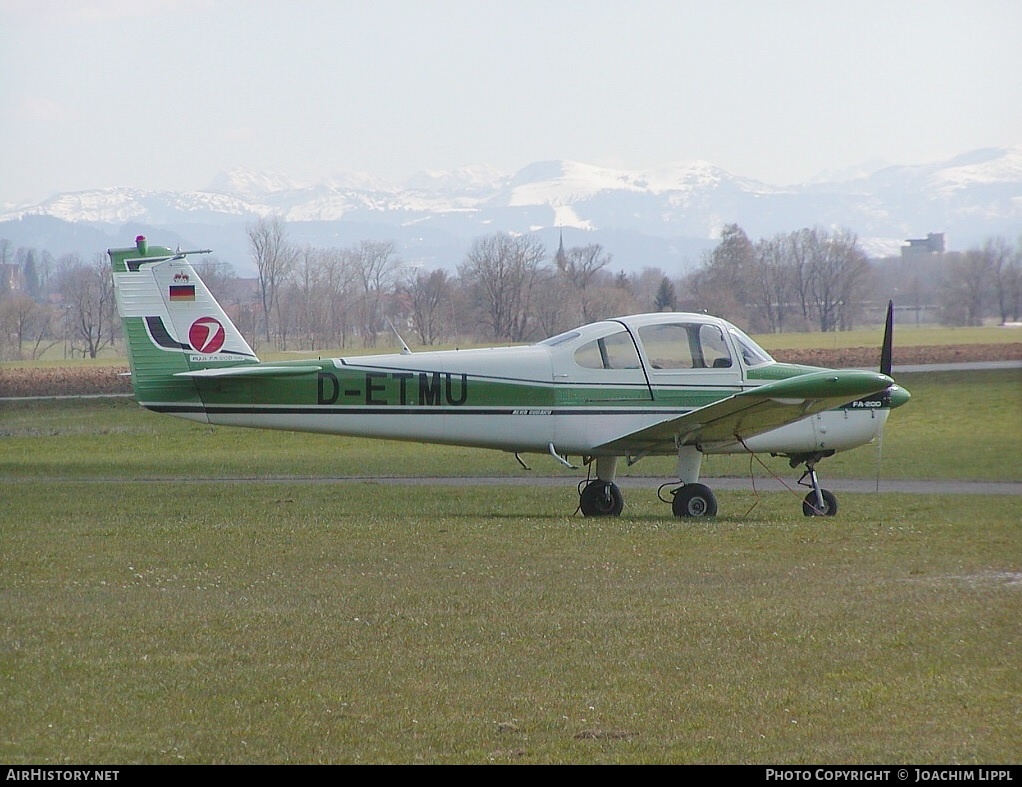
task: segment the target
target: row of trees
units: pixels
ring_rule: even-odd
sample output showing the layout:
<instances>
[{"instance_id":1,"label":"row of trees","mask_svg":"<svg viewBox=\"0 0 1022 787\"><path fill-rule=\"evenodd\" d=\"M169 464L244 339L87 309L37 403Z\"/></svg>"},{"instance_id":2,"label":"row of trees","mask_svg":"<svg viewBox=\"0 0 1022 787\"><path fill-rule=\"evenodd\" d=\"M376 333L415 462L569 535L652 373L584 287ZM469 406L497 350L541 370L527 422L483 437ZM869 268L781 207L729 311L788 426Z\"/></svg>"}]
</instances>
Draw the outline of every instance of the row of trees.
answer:
<instances>
[{"instance_id":1,"label":"row of trees","mask_svg":"<svg viewBox=\"0 0 1022 787\"><path fill-rule=\"evenodd\" d=\"M633 275L612 271L612 256L597 243L550 252L534 236L500 233L475 239L454 272L413 266L401 261L393 243L364 241L347 248L320 248L294 243L282 218L267 218L247 227L250 252L258 274L255 281L238 279L230 265L213 257L192 258L201 276L251 341L284 350L374 347L394 330L422 345L463 340L521 342L551 335L579 324L619 314L667 310L704 311L723 316L754 332L849 330L863 320L866 308L894 296L902 308L931 311L949 325L976 325L993 315L1002 322L1019 321L1022 311L1022 237L1014 246L1001 237L965 252L870 261L852 232L805 229L754 241L736 224L725 226L716 247L689 274L674 279L655 266ZM62 342L65 355L95 356L118 337L110 272L102 253L87 262L74 254L55 259L44 251L16 249L0 238L0 243L0 359L35 357Z\"/></svg>"},{"instance_id":2,"label":"row of trees","mask_svg":"<svg viewBox=\"0 0 1022 787\"><path fill-rule=\"evenodd\" d=\"M755 332L848 330L882 313L887 300L895 297L900 307L950 325L977 325L992 315L1001 322L1018 321L1022 312L1022 237L1016 246L999 237L966 252L870 260L851 231L808 228L754 241L736 223L724 227L718 244L692 273L673 279L655 266L631 276L612 272L612 256L597 244L557 250L553 255L532 235L497 234L476 239L454 274L403 266L391 244L363 242L347 250L296 249L288 243L283 223L271 218L250 228L253 256L259 266L265 340L284 348L293 336L303 347L344 346L352 337L371 347L390 323L413 331L422 345L458 338L519 342L550 335L585 322L636 311L704 311L723 316ZM264 256L268 244L276 251Z\"/></svg>"},{"instance_id":3,"label":"row of trees","mask_svg":"<svg viewBox=\"0 0 1022 787\"><path fill-rule=\"evenodd\" d=\"M992 317L1002 324L1022 318L1022 236L1015 246L1002 237L988 239L981 247L959 252L869 260L852 232L805 229L752 242L737 225L730 225L723 230L720 244L708 255L702 268L686 279L695 305L731 318L757 332L779 332L787 330L846 331L862 320L865 309L894 297L900 307L917 313L928 312L944 325L975 326Z\"/></svg>"},{"instance_id":4,"label":"row of trees","mask_svg":"<svg viewBox=\"0 0 1022 787\"><path fill-rule=\"evenodd\" d=\"M13 252L8 241L0 240L0 304L0 360L36 359L58 344L62 344L64 357L95 357L113 343L119 332L109 265L104 254L96 254L91 262L86 262L77 254L69 254L56 259L47 252L21 248Z\"/></svg>"},{"instance_id":5,"label":"row of trees","mask_svg":"<svg viewBox=\"0 0 1022 787\"><path fill-rule=\"evenodd\" d=\"M776 332L814 328L823 332L851 329L858 318L863 303L871 294L871 265L853 233L843 230L830 232L819 229L804 229L753 243L738 225L732 223L722 230L720 243L708 256L703 267L689 278L690 292L694 302L759 332Z\"/></svg>"},{"instance_id":6,"label":"row of trees","mask_svg":"<svg viewBox=\"0 0 1022 787\"><path fill-rule=\"evenodd\" d=\"M349 248L322 249L290 243L283 221L271 217L248 227L249 243L258 274L254 332L279 349L345 347L353 343L374 348L383 334L411 332L418 343L428 345L459 339L522 342L610 314L652 309L653 293L665 274L654 268L634 277L607 273L612 257L596 244L560 250L553 255L533 236L501 233L476 239L453 274L443 269L428 270L402 263L393 243L363 241ZM244 321L245 305L236 299L232 305ZM217 294L222 303L232 303L223 293ZM230 282L222 282L225 293Z\"/></svg>"}]
</instances>

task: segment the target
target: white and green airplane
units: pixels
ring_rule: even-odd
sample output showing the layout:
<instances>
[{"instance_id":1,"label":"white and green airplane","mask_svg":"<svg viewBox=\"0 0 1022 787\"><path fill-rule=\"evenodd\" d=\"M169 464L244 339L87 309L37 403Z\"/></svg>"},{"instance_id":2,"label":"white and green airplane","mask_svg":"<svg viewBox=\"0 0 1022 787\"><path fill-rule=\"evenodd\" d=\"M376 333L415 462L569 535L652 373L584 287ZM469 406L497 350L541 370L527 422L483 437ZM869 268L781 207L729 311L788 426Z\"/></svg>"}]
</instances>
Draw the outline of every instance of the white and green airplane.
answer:
<instances>
[{"instance_id":1,"label":"white and green airplane","mask_svg":"<svg viewBox=\"0 0 1022 787\"><path fill-rule=\"evenodd\" d=\"M654 313L602 320L528 346L375 355L262 363L186 258L209 250L187 252L149 245L140 235L135 246L110 250L117 304L128 346L132 383L137 402L147 409L205 423L489 448L510 452L548 454L567 465L567 456L579 456L590 469L590 480L580 487L580 510L585 516L620 515L624 500L615 478L622 459L630 465L649 455L676 455L678 483L668 500L676 517L710 517L719 510L713 491L699 481L703 454L766 453L787 457L792 467L806 466L800 482L811 488L802 505L806 516L836 514L835 495L820 486L815 467L821 458L871 442L879 435L891 409L907 402L910 394L891 379L892 313L890 307L879 372L823 369L776 362L746 334L727 321L698 313Z\"/></svg>"}]
</instances>

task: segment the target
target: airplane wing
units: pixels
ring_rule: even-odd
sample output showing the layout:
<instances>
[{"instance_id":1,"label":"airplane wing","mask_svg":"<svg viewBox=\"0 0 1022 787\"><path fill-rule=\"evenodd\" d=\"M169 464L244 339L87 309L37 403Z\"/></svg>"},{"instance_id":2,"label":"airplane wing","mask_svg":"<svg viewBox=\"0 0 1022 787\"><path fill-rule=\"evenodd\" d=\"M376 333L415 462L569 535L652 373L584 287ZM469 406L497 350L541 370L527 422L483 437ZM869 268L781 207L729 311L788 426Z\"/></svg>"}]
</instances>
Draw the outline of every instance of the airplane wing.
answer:
<instances>
[{"instance_id":1,"label":"airplane wing","mask_svg":"<svg viewBox=\"0 0 1022 787\"><path fill-rule=\"evenodd\" d=\"M708 405L611 440L595 449L602 453L609 450L623 454L667 452L683 445L722 443L734 443L736 438L744 440L886 389L895 383L889 376L875 372L856 370L827 370L767 383L743 391Z\"/></svg>"}]
</instances>

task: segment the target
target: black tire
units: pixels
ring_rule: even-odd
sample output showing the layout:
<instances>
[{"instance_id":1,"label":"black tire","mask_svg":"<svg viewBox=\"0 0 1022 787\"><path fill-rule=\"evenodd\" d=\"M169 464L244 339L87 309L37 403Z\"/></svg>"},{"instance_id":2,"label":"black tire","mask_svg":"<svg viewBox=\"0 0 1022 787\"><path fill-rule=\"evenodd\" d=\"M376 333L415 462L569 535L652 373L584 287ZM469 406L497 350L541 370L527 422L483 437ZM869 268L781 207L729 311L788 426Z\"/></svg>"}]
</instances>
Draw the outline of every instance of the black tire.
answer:
<instances>
[{"instance_id":1,"label":"black tire","mask_svg":"<svg viewBox=\"0 0 1022 787\"><path fill-rule=\"evenodd\" d=\"M716 517L718 509L717 501L713 492L708 486L699 483L685 484L673 492L674 496L672 504L672 510L675 516L688 518L699 517Z\"/></svg>"},{"instance_id":2,"label":"black tire","mask_svg":"<svg viewBox=\"0 0 1022 787\"><path fill-rule=\"evenodd\" d=\"M838 508L837 500L834 494L830 490L824 489L820 489L823 500L823 509L819 510L815 491L809 492L804 499L803 506L803 512L806 517L818 516L832 516L836 515Z\"/></svg>"},{"instance_id":3,"label":"black tire","mask_svg":"<svg viewBox=\"0 0 1022 787\"><path fill-rule=\"evenodd\" d=\"M623 496L618 486L611 482L597 480L589 482L580 494L580 508L583 515L588 517L597 516L619 516L622 512L624 503Z\"/></svg>"}]
</instances>

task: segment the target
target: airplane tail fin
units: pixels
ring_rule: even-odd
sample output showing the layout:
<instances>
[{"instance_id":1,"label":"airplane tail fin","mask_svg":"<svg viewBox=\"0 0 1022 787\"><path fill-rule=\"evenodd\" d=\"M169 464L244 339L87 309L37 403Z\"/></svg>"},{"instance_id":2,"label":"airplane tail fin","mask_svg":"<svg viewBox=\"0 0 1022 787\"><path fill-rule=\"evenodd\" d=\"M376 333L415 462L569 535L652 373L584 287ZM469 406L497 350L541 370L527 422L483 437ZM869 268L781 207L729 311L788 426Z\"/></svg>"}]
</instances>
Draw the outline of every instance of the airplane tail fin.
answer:
<instances>
[{"instance_id":1,"label":"airplane tail fin","mask_svg":"<svg viewBox=\"0 0 1022 787\"><path fill-rule=\"evenodd\" d=\"M185 252L149 245L143 236L139 236L134 247L108 250L113 272L116 301L128 350L132 384L138 403L155 410L169 404L179 413L191 411L198 415L204 411L194 379L186 375L197 370L256 364L258 358L222 308L209 291L187 259L188 254L205 253L209 250Z\"/></svg>"}]
</instances>

